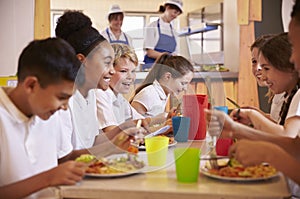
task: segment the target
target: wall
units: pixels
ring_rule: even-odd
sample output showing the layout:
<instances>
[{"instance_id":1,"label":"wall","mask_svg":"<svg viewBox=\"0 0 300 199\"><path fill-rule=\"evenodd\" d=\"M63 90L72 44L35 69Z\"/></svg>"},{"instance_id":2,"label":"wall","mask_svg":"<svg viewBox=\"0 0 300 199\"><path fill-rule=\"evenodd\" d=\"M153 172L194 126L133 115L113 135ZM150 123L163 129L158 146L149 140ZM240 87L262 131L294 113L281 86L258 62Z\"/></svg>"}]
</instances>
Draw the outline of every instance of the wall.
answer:
<instances>
[{"instance_id":1,"label":"wall","mask_svg":"<svg viewBox=\"0 0 300 199\"><path fill-rule=\"evenodd\" d=\"M34 30L34 0L0 0L0 28L1 26L0 37L1 48L0 59L0 76L4 76L15 75L17 68L17 61L20 54L23 48L27 45L29 41L33 40Z\"/></svg>"}]
</instances>

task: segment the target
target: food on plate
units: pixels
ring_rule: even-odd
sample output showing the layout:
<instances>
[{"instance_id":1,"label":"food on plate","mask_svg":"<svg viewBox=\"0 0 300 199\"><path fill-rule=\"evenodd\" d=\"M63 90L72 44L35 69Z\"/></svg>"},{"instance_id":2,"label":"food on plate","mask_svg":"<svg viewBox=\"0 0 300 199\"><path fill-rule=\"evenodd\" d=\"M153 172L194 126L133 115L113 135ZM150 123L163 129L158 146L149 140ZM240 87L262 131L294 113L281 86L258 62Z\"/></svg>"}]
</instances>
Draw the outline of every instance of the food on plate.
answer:
<instances>
[{"instance_id":1,"label":"food on plate","mask_svg":"<svg viewBox=\"0 0 300 199\"><path fill-rule=\"evenodd\" d=\"M137 156L135 156L125 155L120 157L114 158L102 158L89 165L87 169L86 168L86 173L101 174L109 174L124 173L128 173L133 172L144 167L144 162L140 160L139 160Z\"/></svg>"},{"instance_id":2,"label":"food on plate","mask_svg":"<svg viewBox=\"0 0 300 199\"><path fill-rule=\"evenodd\" d=\"M81 156L76 158L75 161L80 162L89 163L97 158L93 155L87 154L82 154Z\"/></svg>"},{"instance_id":3,"label":"food on plate","mask_svg":"<svg viewBox=\"0 0 300 199\"><path fill-rule=\"evenodd\" d=\"M244 167L244 166L239 163L236 159L232 158L225 167L221 167L220 169L212 169L208 168L208 172L211 174L220 176L236 178L264 178L268 177L273 176L277 173L276 169L272 166L268 164L264 164L253 166Z\"/></svg>"},{"instance_id":4,"label":"food on plate","mask_svg":"<svg viewBox=\"0 0 300 199\"><path fill-rule=\"evenodd\" d=\"M131 145L130 145L127 150L129 153L137 154L139 152L138 147Z\"/></svg>"}]
</instances>

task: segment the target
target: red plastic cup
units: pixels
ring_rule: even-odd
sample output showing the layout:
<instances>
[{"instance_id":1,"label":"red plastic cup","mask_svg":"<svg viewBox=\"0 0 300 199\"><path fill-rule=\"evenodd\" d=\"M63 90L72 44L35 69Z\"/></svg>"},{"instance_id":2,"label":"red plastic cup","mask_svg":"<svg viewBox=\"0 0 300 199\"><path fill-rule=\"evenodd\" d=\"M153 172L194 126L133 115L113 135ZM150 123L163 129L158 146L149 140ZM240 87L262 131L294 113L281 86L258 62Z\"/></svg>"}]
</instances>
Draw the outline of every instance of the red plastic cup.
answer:
<instances>
[{"instance_id":1,"label":"red plastic cup","mask_svg":"<svg viewBox=\"0 0 300 199\"><path fill-rule=\"evenodd\" d=\"M209 96L205 95L195 94L197 95L184 95L183 98L183 102L182 106L183 112L183 116L192 118L191 119L190 124L189 135L188 139L191 140L201 140L205 139L206 135L206 122L204 110L208 108L208 97Z\"/></svg>"},{"instance_id":2,"label":"red plastic cup","mask_svg":"<svg viewBox=\"0 0 300 199\"><path fill-rule=\"evenodd\" d=\"M220 156L228 156L229 149L230 147L233 143L233 139L229 138L220 138L217 140L216 147L216 154Z\"/></svg>"}]
</instances>

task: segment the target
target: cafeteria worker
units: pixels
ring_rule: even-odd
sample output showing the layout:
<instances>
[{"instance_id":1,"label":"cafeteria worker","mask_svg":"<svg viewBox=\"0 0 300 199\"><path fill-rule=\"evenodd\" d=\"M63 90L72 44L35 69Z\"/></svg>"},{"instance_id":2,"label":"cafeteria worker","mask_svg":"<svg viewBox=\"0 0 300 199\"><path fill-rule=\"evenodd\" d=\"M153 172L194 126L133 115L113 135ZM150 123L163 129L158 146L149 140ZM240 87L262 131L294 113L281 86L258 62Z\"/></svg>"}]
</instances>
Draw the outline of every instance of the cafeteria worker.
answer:
<instances>
[{"instance_id":1,"label":"cafeteria worker","mask_svg":"<svg viewBox=\"0 0 300 199\"><path fill-rule=\"evenodd\" d=\"M124 13L121 9L119 5L115 4L111 6L107 16L109 23L109 28L108 26L105 30L101 31L101 35L106 38L109 42L110 43L117 43L129 45L130 47L134 47L132 45L132 39L128 34L124 33L121 29L123 22L124 17Z\"/></svg>"},{"instance_id":2,"label":"cafeteria worker","mask_svg":"<svg viewBox=\"0 0 300 199\"><path fill-rule=\"evenodd\" d=\"M144 48L145 50L144 64L143 69L145 70L150 69L156 58L160 56L163 52L168 52L172 54L178 54L177 36L172 26L171 22L179 16L183 11L183 5L182 0L167 0L164 4L160 6L159 10L162 14L157 21L152 22L146 27L145 32Z\"/></svg>"}]
</instances>

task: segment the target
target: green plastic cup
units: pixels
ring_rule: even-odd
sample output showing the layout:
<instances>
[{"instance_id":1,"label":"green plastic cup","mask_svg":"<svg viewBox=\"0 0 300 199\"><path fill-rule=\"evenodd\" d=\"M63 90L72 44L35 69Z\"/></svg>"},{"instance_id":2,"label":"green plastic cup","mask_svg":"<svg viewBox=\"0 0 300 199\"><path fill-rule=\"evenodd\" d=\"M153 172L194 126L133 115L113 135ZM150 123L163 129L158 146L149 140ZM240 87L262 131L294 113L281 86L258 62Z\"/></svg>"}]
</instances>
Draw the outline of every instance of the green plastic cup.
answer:
<instances>
[{"instance_id":1,"label":"green plastic cup","mask_svg":"<svg viewBox=\"0 0 300 199\"><path fill-rule=\"evenodd\" d=\"M145 145L148 161L148 165L151 166L163 166L166 164L168 147L169 142L169 138L167 137L162 136L158 136L156 137L146 138L145 141Z\"/></svg>"},{"instance_id":2,"label":"green plastic cup","mask_svg":"<svg viewBox=\"0 0 300 199\"><path fill-rule=\"evenodd\" d=\"M196 182L198 181L199 171L200 154L201 152L199 148L178 148L174 149L174 154L176 169L177 182L191 183Z\"/></svg>"}]
</instances>

